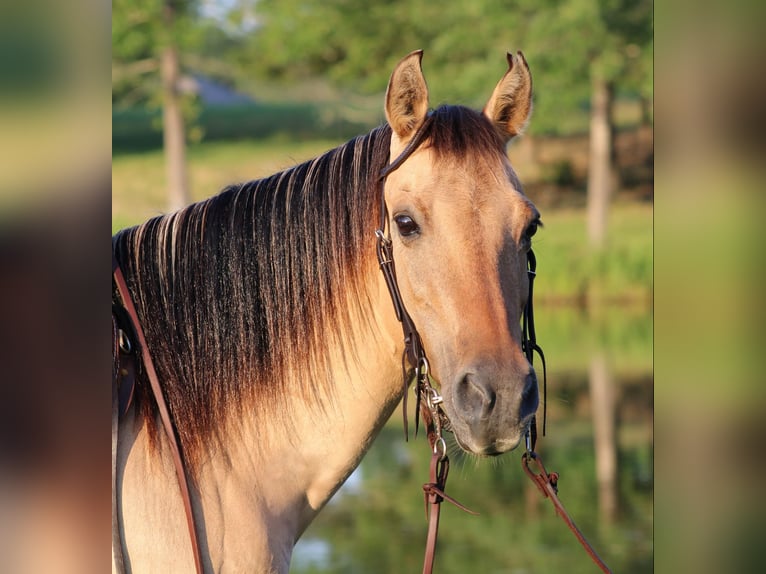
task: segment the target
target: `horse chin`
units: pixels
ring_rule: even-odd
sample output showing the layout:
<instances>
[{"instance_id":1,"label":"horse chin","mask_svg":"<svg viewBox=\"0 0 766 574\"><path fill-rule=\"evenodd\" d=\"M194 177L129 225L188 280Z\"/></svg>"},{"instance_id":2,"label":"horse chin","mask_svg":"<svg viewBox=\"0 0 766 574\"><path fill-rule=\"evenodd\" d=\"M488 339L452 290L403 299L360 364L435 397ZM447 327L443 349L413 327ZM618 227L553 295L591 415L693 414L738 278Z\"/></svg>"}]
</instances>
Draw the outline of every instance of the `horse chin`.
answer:
<instances>
[{"instance_id":1,"label":"horse chin","mask_svg":"<svg viewBox=\"0 0 766 574\"><path fill-rule=\"evenodd\" d=\"M470 454L481 457L495 457L514 450L518 447L528 430L531 418L524 421L520 427L519 432L496 438L488 442L484 441L479 443L471 438L467 439L465 437L461 438L461 434L453 428L452 431L458 446L464 451Z\"/></svg>"},{"instance_id":2,"label":"horse chin","mask_svg":"<svg viewBox=\"0 0 766 574\"><path fill-rule=\"evenodd\" d=\"M470 444L466 441L461 440L460 434L453 433L457 444L462 450L470 454L482 457L493 457L498 456L515 449L520 444L522 435L520 435L515 438L510 438L496 439L489 443L484 445Z\"/></svg>"}]
</instances>

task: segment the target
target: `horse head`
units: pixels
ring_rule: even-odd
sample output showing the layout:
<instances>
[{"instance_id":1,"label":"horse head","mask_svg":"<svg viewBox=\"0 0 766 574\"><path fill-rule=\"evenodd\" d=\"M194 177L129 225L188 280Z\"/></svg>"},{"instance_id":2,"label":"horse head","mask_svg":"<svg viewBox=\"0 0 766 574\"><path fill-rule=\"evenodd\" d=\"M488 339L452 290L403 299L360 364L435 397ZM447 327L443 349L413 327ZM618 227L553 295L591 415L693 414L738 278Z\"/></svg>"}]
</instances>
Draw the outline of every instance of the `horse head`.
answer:
<instances>
[{"instance_id":1,"label":"horse head","mask_svg":"<svg viewBox=\"0 0 766 574\"><path fill-rule=\"evenodd\" d=\"M386 180L384 193L400 295L419 333L429 357L431 374L440 383L444 410L458 444L466 451L480 455L497 455L515 448L526 432L539 404L537 377L522 348L521 315L528 299L527 253L531 247L531 239L540 224L539 212L523 192L506 154L505 145L524 128L531 112L532 86L529 68L522 54L508 55L509 68L497 85L481 114L460 106L443 106L428 113L428 91L421 67L422 52L415 52L403 59L393 71L386 94L385 113L392 132L389 157L396 159L429 118L425 139Z\"/></svg>"}]
</instances>

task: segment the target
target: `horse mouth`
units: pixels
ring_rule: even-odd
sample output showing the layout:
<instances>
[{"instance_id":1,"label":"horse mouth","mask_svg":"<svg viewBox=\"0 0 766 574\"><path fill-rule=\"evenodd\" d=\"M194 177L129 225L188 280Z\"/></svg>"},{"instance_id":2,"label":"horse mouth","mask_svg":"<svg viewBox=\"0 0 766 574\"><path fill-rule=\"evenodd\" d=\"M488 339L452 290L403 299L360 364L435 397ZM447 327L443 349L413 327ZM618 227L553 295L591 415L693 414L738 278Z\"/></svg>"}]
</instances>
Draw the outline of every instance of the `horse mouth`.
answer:
<instances>
[{"instance_id":1,"label":"horse mouth","mask_svg":"<svg viewBox=\"0 0 766 574\"><path fill-rule=\"evenodd\" d=\"M511 451L517 448L528 431L532 420L531 415L520 426L518 435L512 438L496 438L487 444L471 446L462 440L458 433L453 430L451 423L448 429L452 432L458 446L467 453L481 457L496 457ZM441 427L447 431L446 426Z\"/></svg>"}]
</instances>

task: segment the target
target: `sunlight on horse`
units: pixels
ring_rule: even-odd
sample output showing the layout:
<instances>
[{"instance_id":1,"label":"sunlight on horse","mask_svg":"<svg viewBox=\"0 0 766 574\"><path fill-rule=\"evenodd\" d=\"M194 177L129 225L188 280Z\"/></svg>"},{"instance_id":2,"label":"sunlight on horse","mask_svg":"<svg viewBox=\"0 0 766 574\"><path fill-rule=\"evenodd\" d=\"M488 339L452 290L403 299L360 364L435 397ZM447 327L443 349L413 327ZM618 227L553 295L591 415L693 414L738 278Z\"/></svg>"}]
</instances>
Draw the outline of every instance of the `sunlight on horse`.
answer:
<instances>
[{"instance_id":1,"label":"sunlight on horse","mask_svg":"<svg viewBox=\"0 0 766 574\"><path fill-rule=\"evenodd\" d=\"M504 149L508 141L523 130L531 110L532 81L523 55L508 56L509 67L481 113L459 106L443 106L428 112L428 90L420 67L422 52L414 52L401 61L392 73L385 100L386 124L306 163L264 179L230 186L216 196L115 235L112 246L135 305L179 441L191 487L191 499L205 572L288 572L294 543L358 464L402 397L402 332L376 258L375 231L381 212L378 182L382 168L399 156L421 127L424 140L386 180L384 192L397 278L402 301L417 327L444 400L444 423L464 450L479 455L497 455L517 447L538 407L537 378L521 347L520 318L528 297L527 255L540 215L523 193ZM137 369L134 396L119 424L116 489L126 570L136 572L193 572L195 567L174 465L145 373Z\"/></svg>"}]
</instances>

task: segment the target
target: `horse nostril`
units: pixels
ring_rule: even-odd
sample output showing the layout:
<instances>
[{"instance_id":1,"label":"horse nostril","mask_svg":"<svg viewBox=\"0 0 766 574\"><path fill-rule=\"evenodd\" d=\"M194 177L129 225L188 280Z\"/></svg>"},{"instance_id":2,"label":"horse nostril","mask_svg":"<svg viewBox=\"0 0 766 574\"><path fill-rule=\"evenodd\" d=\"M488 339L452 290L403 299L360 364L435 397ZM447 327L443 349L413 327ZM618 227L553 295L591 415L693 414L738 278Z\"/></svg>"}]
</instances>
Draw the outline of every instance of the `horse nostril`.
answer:
<instances>
[{"instance_id":1,"label":"horse nostril","mask_svg":"<svg viewBox=\"0 0 766 574\"><path fill-rule=\"evenodd\" d=\"M522 392L519 416L523 419L525 417L534 414L537 410L539 403L539 394L537 380L535 373L533 372L527 375L524 388Z\"/></svg>"},{"instance_id":2,"label":"horse nostril","mask_svg":"<svg viewBox=\"0 0 766 574\"><path fill-rule=\"evenodd\" d=\"M497 399L496 393L485 380L472 374L467 374L461 381L458 388L457 397L462 409L473 414L483 418L487 417L494 407Z\"/></svg>"}]
</instances>

